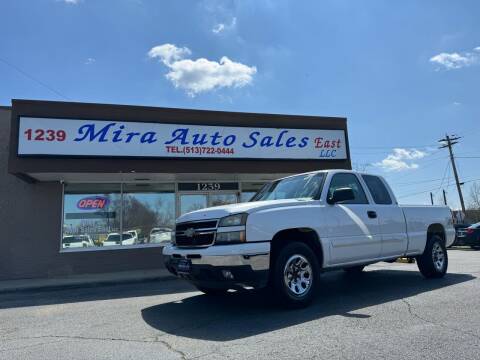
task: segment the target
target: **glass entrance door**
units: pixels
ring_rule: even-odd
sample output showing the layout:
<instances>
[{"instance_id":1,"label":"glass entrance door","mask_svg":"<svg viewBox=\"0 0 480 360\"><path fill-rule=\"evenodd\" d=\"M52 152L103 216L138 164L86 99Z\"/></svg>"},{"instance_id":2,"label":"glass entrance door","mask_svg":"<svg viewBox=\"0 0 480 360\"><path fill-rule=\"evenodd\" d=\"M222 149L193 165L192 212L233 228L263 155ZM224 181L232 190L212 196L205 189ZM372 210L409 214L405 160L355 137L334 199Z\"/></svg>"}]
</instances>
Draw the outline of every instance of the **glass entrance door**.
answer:
<instances>
[{"instance_id":1,"label":"glass entrance door","mask_svg":"<svg viewBox=\"0 0 480 360\"><path fill-rule=\"evenodd\" d=\"M209 206L216 206L232 204L237 202L237 197L236 193L229 193L221 194L211 193L208 198L209 202Z\"/></svg>"},{"instance_id":2,"label":"glass entrance door","mask_svg":"<svg viewBox=\"0 0 480 360\"><path fill-rule=\"evenodd\" d=\"M202 209L207 207L208 201L208 197L207 193L195 193L193 194L189 193L184 194L179 194L179 216L192 211Z\"/></svg>"},{"instance_id":3,"label":"glass entrance door","mask_svg":"<svg viewBox=\"0 0 480 360\"><path fill-rule=\"evenodd\" d=\"M225 205L239 202L238 201L236 192L223 192L219 193L215 192L196 192L194 193L179 193L179 202L178 200L179 208L179 216L192 211L214 206Z\"/></svg>"}]
</instances>

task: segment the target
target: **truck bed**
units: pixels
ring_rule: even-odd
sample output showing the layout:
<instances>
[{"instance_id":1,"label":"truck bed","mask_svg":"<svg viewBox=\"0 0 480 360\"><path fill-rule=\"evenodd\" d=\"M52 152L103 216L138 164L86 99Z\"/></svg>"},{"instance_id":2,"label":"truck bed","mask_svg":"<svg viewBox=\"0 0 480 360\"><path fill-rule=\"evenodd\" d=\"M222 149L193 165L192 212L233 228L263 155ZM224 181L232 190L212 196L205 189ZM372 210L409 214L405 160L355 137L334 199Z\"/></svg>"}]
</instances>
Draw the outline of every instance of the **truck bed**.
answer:
<instances>
[{"instance_id":1,"label":"truck bed","mask_svg":"<svg viewBox=\"0 0 480 360\"><path fill-rule=\"evenodd\" d=\"M408 245L407 254L418 254L422 253L425 247L426 237L427 230L433 219L438 219L440 225L442 225L445 230L446 236L446 247L450 246L454 241L455 237L455 231L452 225L452 217L450 209L445 206L406 205L400 205L405 217L407 227Z\"/></svg>"}]
</instances>

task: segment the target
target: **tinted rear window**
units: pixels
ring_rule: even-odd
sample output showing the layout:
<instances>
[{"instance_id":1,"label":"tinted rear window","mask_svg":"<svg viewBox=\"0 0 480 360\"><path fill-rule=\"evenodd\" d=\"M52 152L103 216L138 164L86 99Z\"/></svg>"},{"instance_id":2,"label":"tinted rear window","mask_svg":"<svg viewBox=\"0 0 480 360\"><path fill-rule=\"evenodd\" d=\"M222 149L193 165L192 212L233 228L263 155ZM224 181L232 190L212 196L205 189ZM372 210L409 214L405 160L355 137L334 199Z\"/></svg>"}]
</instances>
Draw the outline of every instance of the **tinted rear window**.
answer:
<instances>
[{"instance_id":1,"label":"tinted rear window","mask_svg":"<svg viewBox=\"0 0 480 360\"><path fill-rule=\"evenodd\" d=\"M379 177L370 175L361 175L366 184L376 204L392 204L392 200L386 187Z\"/></svg>"}]
</instances>

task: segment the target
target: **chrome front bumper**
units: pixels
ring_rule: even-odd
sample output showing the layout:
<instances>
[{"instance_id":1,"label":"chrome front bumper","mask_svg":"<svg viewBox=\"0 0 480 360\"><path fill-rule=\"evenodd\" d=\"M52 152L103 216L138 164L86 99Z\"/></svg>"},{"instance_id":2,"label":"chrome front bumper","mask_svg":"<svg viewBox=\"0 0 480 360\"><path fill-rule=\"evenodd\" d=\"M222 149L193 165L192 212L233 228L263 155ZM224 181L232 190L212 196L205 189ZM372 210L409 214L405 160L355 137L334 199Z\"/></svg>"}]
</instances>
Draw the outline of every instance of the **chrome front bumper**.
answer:
<instances>
[{"instance_id":1,"label":"chrome front bumper","mask_svg":"<svg viewBox=\"0 0 480 360\"><path fill-rule=\"evenodd\" d=\"M263 287L267 283L270 258L270 242L259 242L257 243L249 243L234 245L213 246L206 248L179 248L172 245L168 246L163 249L163 255L166 268L175 275L188 280L199 285L215 287L229 287L244 286ZM191 270L188 274L178 272L176 268L176 264L181 261L188 260L191 264ZM233 276L230 278L224 277L226 270Z\"/></svg>"}]
</instances>

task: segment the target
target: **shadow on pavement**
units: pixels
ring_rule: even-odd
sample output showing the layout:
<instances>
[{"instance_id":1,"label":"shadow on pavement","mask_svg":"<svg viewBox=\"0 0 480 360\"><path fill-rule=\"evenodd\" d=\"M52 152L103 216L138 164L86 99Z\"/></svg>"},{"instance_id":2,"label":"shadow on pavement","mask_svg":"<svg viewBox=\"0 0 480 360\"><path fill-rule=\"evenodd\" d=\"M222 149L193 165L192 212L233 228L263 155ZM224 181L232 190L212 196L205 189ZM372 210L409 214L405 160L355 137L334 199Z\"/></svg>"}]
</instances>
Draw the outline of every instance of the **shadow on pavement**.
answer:
<instances>
[{"instance_id":1,"label":"shadow on pavement","mask_svg":"<svg viewBox=\"0 0 480 360\"><path fill-rule=\"evenodd\" d=\"M467 251L471 251L475 252L480 250L480 249L474 249L469 246L456 246L454 245L447 249L450 250L454 250Z\"/></svg>"},{"instance_id":2,"label":"shadow on pavement","mask_svg":"<svg viewBox=\"0 0 480 360\"><path fill-rule=\"evenodd\" d=\"M16 292L0 294L0 309L58 304L74 303L88 301L120 299L136 297L162 295L196 291L194 287L186 282L173 278L170 279L111 285L91 285L87 287L82 286L77 288L72 288L68 287L64 289L50 290L37 290Z\"/></svg>"},{"instance_id":3,"label":"shadow on pavement","mask_svg":"<svg viewBox=\"0 0 480 360\"><path fill-rule=\"evenodd\" d=\"M350 313L363 308L393 301L472 280L475 276L464 274L447 274L445 278L426 280L417 271L376 270L364 272L359 278L350 278L342 272L325 273L322 277L321 290L313 304L309 308L298 310L285 310L277 306L272 305L270 300L259 292L248 291L231 293L221 297L211 297L203 294L186 298L180 301L161 304L143 309L142 314L144 321L154 328L176 336L214 341L227 341L244 338L281 329L332 315L339 315L361 319L370 317L368 315Z\"/></svg>"}]
</instances>

